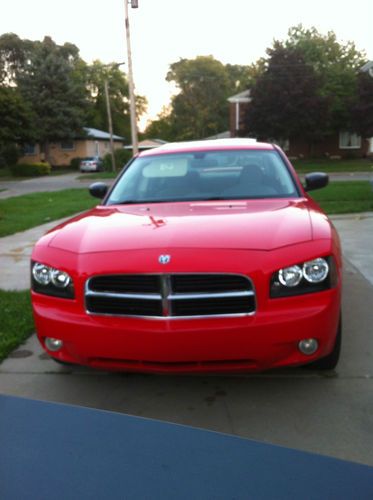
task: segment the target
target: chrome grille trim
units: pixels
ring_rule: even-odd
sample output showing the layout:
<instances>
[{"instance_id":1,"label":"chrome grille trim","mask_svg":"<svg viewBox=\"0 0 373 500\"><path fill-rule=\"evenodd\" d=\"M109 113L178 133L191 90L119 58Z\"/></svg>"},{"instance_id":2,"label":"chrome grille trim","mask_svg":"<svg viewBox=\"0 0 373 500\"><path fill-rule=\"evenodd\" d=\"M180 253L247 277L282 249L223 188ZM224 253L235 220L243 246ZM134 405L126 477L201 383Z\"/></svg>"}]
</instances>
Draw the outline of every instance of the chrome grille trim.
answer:
<instances>
[{"instance_id":1,"label":"chrome grille trim","mask_svg":"<svg viewBox=\"0 0 373 500\"><path fill-rule=\"evenodd\" d=\"M87 314L92 315L157 319L193 319L221 317L242 317L255 315L256 309L256 295L251 279L244 275L228 273L179 273L165 274L155 273L146 275L142 274L104 275L98 275L88 279L85 285L85 308ZM112 277L114 282L119 277L128 277L133 278L137 276L142 277L147 276L156 277L159 281L160 293L140 293L134 292L126 293L106 290L95 291L90 288L91 280L97 280L101 278L107 282ZM235 288L246 288L237 290L215 292L211 291L190 293L172 291L178 276L186 280L189 275L193 279L201 277L205 284L209 277L222 280L232 278L241 279L241 284ZM137 307L141 308L140 301L158 301L162 315L137 314L132 312L119 312L113 307L115 311L107 312L94 310L96 306L90 307L89 300L104 299L139 301ZM197 306L205 309L202 314L182 314L179 310L174 314L172 305L180 304L182 308L188 307L187 301L196 301ZM226 311L222 313L212 312L206 312L210 307L214 308L225 307ZM242 311L243 305L233 299L244 299L247 298L246 310ZM214 300L228 300L222 305L214 304ZM235 312L230 311L230 307L237 308ZM212 302L203 304L204 299ZM105 307L105 302L97 307ZM186 301L185 305L180 303L180 301ZM130 308L129 304L122 303ZM214 286L214 280L211 285Z\"/></svg>"},{"instance_id":2,"label":"chrome grille trim","mask_svg":"<svg viewBox=\"0 0 373 500\"><path fill-rule=\"evenodd\" d=\"M162 294L138 294L132 293L134 294L115 292L97 292L86 289L85 296L87 297L91 296L102 297L108 297L126 299L133 299L154 300L162 300Z\"/></svg>"},{"instance_id":3,"label":"chrome grille trim","mask_svg":"<svg viewBox=\"0 0 373 500\"><path fill-rule=\"evenodd\" d=\"M226 292L210 293L212 292L207 293L185 294L172 294L167 297L171 300L196 299L217 298L234 297L238 297L253 296L255 292L251 291L242 291L238 292Z\"/></svg>"}]
</instances>

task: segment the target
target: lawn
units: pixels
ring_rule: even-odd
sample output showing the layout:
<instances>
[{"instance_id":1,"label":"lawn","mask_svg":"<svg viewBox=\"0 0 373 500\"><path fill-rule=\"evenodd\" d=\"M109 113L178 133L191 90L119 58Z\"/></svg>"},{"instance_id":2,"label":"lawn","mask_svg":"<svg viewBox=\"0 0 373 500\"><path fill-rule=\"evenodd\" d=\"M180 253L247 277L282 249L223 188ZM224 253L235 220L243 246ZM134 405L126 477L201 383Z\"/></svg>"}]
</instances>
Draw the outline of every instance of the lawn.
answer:
<instances>
[{"instance_id":1,"label":"lawn","mask_svg":"<svg viewBox=\"0 0 373 500\"><path fill-rule=\"evenodd\" d=\"M98 200L89 195L87 189L70 189L60 191L36 193L0 200L0 237L12 234L55 220L72 215L90 208L98 204Z\"/></svg>"},{"instance_id":2,"label":"lawn","mask_svg":"<svg viewBox=\"0 0 373 500\"><path fill-rule=\"evenodd\" d=\"M333 182L323 189L309 192L310 194L328 214L356 213L357 212L373 211L373 186L367 181L349 181L347 182Z\"/></svg>"},{"instance_id":3,"label":"lawn","mask_svg":"<svg viewBox=\"0 0 373 500\"><path fill-rule=\"evenodd\" d=\"M86 180L88 179L93 180L97 180L114 179L118 176L120 171L115 172L111 172L103 171L105 172L101 172L89 173L83 174L78 177L79 180Z\"/></svg>"},{"instance_id":4,"label":"lawn","mask_svg":"<svg viewBox=\"0 0 373 500\"><path fill-rule=\"evenodd\" d=\"M0 200L0 237L12 234L21 231L86 210L98 204L98 200L91 197L86 189L70 189L61 191L37 193ZM332 214L349 213L373 210L373 192L372 185L367 181L350 181L346 182L333 182L327 187L318 191L312 191L311 195L322 207L328 213Z\"/></svg>"},{"instance_id":5,"label":"lawn","mask_svg":"<svg viewBox=\"0 0 373 500\"><path fill-rule=\"evenodd\" d=\"M0 328L0 361L4 359L9 353L27 339L34 330L34 325L31 308L30 295L30 291L4 291L0 290L1 317Z\"/></svg>"},{"instance_id":6,"label":"lawn","mask_svg":"<svg viewBox=\"0 0 373 500\"><path fill-rule=\"evenodd\" d=\"M320 171L328 173L349 172L373 172L373 159L329 160L331 159L311 160L293 160L292 163L298 173L306 173Z\"/></svg>"}]
</instances>

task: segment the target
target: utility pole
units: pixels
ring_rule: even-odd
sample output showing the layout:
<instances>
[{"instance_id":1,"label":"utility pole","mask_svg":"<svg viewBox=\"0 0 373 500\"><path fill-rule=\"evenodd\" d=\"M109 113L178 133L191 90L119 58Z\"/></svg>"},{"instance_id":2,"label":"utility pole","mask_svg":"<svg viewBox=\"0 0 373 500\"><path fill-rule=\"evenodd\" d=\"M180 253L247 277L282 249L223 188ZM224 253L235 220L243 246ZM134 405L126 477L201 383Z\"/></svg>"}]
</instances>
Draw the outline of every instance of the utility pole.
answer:
<instances>
[{"instance_id":1,"label":"utility pole","mask_svg":"<svg viewBox=\"0 0 373 500\"><path fill-rule=\"evenodd\" d=\"M129 0L124 0L125 8L125 22L126 34L127 48L128 70L129 95L130 101L130 109L131 131L132 147L133 155L136 155L138 152L138 139L137 128L135 95L134 90L134 85L132 63L131 45L130 38L130 29L128 11L128 6ZM131 8L138 8L138 0L131 0Z\"/></svg>"},{"instance_id":2,"label":"utility pole","mask_svg":"<svg viewBox=\"0 0 373 500\"><path fill-rule=\"evenodd\" d=\"M116 170L116 165L114 149L113 133L112 118L111 108L109 94L109 88L108 75L104 81L104 86L106 105L108 119L108 123L110 139L110 149L112 161L112 171L115 172ZM106 67L113 69L117 68L126 63L119 63L106 65Z\"/></svg>"},{"instance_id":3,"label":"utility pole","mask_svg":"<svg viewBox=\"0 0 373 500\"><path fill-rule=\"evenodd\" d=\"M116 170L116 166L114 150L113 132L112 119L111 109L109 97L109 91L108 87L109 87L108 79L105 79L104 84L107 111L110 139L110 148L112 163L112 171L115 172Z\"/></svg>"}]
</instances>

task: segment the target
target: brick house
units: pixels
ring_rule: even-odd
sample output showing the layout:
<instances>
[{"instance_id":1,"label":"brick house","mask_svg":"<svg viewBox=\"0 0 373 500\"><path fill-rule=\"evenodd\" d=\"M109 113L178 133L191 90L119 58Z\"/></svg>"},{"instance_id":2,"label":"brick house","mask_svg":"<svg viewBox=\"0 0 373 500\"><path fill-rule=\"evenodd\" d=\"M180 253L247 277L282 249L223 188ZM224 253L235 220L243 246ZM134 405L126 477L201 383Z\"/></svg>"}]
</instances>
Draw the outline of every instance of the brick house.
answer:
<instances>
[{"instance_id":1,"label":"brick house","mask_svg":"<svg viewBox=\"0 0 373 500\"><path fill-rule=\"evenodd\" d=\"M81 158L95 156L103 157L110 152L110 134L107 132L92 128L84 127L85 136L75 138L50 144L50 152L51 164L54 166L69 166L72 159L77 157ZM24 156L19 159L19 163L30 163L39 162L45 160L45 155L40 144L29 144L24 149ZM124 138L113 134L114 149L123 148L124 142Z\"/></svg>"},{"instance_id":2,"label":"brick house","mask_svg":"<svg viewBox=\"0 0 373 500\"><path fill-rule=\"evenodd\" d=\"M362 138L357 134L342 130L337 134L333 135L312 146L312 156L317 157L339 157L343 158L354 157L364 157L373 155L373 138L367 139ZM231 137L238 137L244 135L243 125L247 108L250 104L251 100L250 89L228 98L229 106L229 128ZM302 157L306 157L311 155L310 145L304 140L292 140L290 139L279 144L287 153L291 157L297 158ZM360 71L366 71L373 75L373 60L362 67Z\"/></svg>"}]
</instances>

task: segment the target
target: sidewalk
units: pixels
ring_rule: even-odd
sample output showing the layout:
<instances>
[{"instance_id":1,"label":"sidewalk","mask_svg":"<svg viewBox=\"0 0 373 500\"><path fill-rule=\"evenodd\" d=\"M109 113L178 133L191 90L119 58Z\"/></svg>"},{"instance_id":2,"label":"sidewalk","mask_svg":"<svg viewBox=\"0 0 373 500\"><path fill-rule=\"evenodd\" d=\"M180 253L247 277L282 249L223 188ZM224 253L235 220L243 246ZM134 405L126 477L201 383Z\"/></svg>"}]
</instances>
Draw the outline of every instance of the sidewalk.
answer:
<instances>
[{"instance_id":1,"label":"sidewalk","mask_svg":"<svg viewBox=\"0 0 373 500\"><path fill-rule=\"evenodd\" d=\"M64 221L67 218L55 221L21 232L8 236L0 238L0 289L7 290L17 290L28 289L30 286L30 259L33 247L40 237L59 223Z\"/></svg>"}]
</instances>

